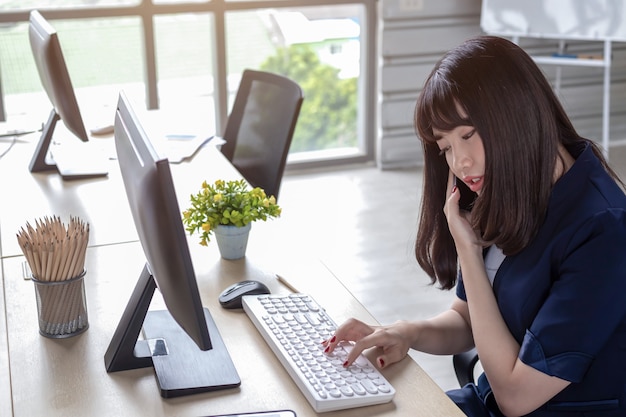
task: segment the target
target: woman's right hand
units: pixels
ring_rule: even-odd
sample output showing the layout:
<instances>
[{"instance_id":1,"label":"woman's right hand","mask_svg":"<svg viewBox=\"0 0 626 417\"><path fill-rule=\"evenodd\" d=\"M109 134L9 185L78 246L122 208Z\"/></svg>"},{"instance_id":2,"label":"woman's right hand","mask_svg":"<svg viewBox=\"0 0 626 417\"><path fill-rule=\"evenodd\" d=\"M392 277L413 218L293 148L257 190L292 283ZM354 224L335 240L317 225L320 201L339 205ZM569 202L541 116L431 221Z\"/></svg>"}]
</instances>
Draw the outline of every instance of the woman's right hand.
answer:
<instances>
[{"instance_id":1,"label":"woman's right hand","mask_svg":"<svg viewBox=\"0 0 626 417\"><path fill-rule=\"evenodd\" d=\"M385 326L374 326L368 325L356 319L353 318L348 320L339 327L331 338L321 343L326 347L325 353L330 354L340 342L355 342L353 348L348 355L343 367L349 367L364 350L374 347L382 348L382 354L376 358L377 365L382 368L401 360L407 355L408 351L412 344L412 339L416 337L415 330L407 321L399 321L391 325Z\"/></svg>"}]
</instances>

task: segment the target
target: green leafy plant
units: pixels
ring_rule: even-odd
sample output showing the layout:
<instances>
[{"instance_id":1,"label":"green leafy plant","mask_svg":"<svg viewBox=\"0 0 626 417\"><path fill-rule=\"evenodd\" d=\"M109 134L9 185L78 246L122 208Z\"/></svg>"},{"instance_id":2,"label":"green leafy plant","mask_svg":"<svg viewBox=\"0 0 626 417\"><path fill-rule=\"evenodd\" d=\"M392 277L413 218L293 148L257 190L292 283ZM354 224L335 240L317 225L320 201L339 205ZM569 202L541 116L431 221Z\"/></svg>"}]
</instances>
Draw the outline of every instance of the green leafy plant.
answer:
<instances>
[{"instance_id":1,"label":"green leafy plant","mask_svg":"<svg viewBox=\"0 0 626 417\"><path fill-rule=\"evenodd\" d=\"M357 146L358 140L357 135L358 81L357 77L341 78L339 69L322 62L313 46L305 44L295 44L284 48L277 49L276 53L261 64L260 69L284 75L296 81L304 91L304 99L290 148L290 153Z\"/></svg>"},{"instance_id":2,"label":"green leafy plant","mask_svg":"<svg viewBox=\"0 0 626 417\"><path fill-rule=\"evenodd\" d=\"M190 234L197 232L201 233L200 240L200 245L206 246L210 240L210 235L218 225L233 225L241 228L254 221L259 220L265 221L269 218L280 217L281 209L277 204L274 196L267 196L264 190L258 187L250 189L245 180L234 180L230 181L218 180L213 185L204 181L199 192L190 197L191 207L183 212L183 223Z\"/></svg>"}]
</instances>

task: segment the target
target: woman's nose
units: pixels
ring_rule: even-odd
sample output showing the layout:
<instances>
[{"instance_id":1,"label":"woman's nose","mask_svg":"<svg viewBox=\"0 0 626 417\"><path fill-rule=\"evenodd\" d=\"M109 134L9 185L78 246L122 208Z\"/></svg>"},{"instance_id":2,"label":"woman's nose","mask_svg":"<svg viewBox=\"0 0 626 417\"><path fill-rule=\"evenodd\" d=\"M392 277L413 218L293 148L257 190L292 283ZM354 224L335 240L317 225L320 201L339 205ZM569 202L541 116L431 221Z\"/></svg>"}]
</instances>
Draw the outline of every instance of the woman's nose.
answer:
<instances>
[{"instance_id":1,"label":"woman's nose","mask_svg":"<svg viewBox=\"0 0 626 417\"><path fill-rule=\"evenodd\" d=\"M463 172L472 165L472 161L471 157L468 152L461 149L456 149L458 150L453 151L453 167L455 172Z\"/></svg>"}]
</instances>

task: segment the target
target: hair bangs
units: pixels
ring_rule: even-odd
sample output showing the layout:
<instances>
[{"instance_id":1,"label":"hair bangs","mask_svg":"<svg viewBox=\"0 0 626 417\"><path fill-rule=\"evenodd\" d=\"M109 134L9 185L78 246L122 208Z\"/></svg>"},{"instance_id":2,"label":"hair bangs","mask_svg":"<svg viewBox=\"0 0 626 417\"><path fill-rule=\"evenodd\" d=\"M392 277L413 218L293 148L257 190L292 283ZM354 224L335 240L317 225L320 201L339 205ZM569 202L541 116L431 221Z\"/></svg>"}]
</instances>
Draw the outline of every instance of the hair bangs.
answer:
<instances>
[{"instance_id":1,"label":"hair bangs","mask_svg":"<svg viewBox=\"0 0 626 417\"><path fill-rule=\"evenodd\" d=\"M439 138L435 136L433 130L446 131L450 131L459 126L472 124L468 118L467 113L452 92L452 86L442 81L445 77L438 77L435 72L432 78L427 82L424 89L421 94L416 107L415 116L415 123L418 135L425 143L435 143Z\"/></svg>"}]
</instances>

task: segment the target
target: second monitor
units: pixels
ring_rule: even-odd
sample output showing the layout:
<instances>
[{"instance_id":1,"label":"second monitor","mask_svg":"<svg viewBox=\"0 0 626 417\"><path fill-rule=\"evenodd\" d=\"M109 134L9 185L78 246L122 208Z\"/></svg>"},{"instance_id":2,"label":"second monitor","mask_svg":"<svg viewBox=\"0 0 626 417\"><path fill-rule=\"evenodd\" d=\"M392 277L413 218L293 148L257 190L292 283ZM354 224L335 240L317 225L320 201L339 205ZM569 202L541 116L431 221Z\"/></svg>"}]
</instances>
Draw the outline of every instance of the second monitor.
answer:
<instances>
[{"instance_id":1,"label":"second monitor","mask_svg":"<svg viewBox=\"0 0 626 417\"><path fill-rule=\"evenodd\" d=\"M86 155L91 149L79 148L79 153L68 155L63 153L68 151L59 149L52 162L48 158L53 136L57 122L61 120L71 134L81 141L88 142L88 137L75 95L73 87L66 65L57 33L49 23L37 10L30 12L29 31L29 39L34 59L41 82L53 107L49 117L42 129L42 133L36 149L29 166L30 172L39 172L57 169L64 179L75 179L106 176L108 172L104 156Z\"/></svg>"}]
</instances>

